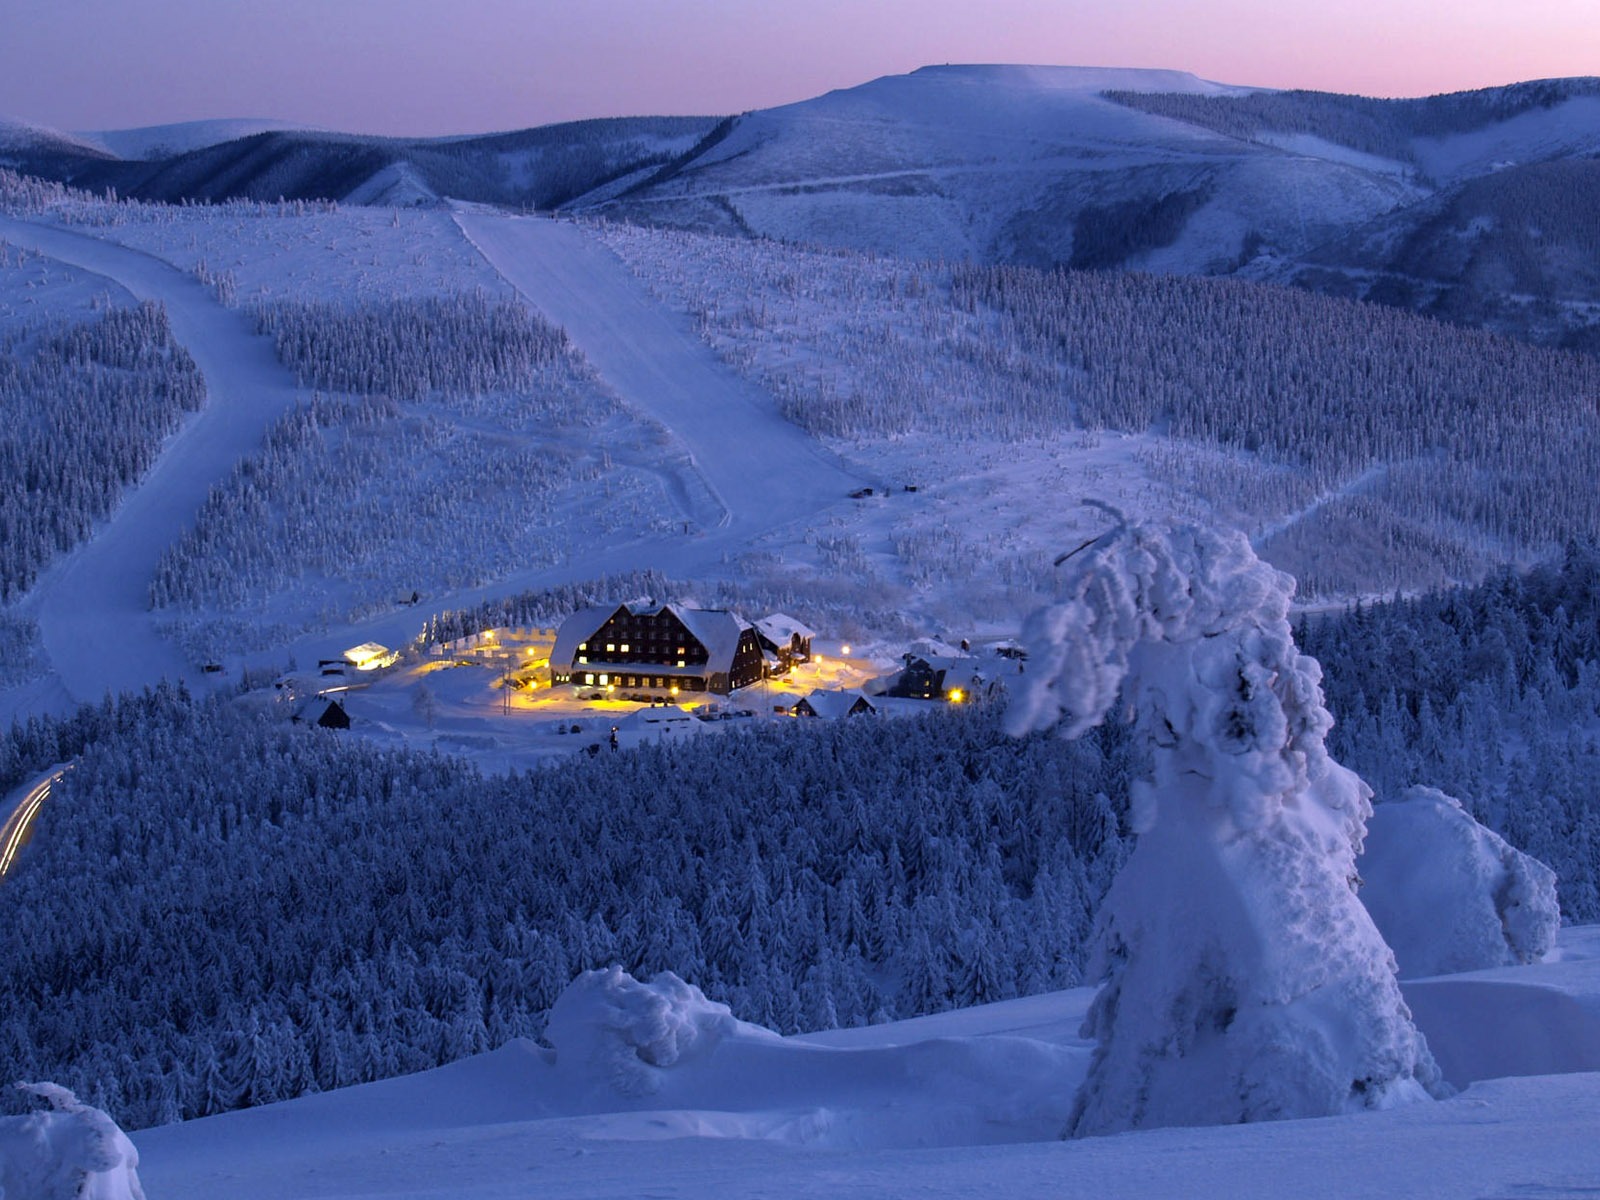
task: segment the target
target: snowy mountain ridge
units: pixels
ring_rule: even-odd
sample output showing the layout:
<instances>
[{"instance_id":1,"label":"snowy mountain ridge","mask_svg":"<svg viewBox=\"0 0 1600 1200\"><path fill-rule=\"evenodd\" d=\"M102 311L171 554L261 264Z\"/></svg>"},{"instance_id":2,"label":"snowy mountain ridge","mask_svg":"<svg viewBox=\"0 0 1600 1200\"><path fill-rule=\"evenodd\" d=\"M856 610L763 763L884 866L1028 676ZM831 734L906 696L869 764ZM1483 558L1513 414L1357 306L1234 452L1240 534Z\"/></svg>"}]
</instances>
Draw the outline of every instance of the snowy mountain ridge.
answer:
<instances>
[{"instance_id":1,"label":"snowy mountain ridge","mask_svg":"<svg viewBox=\"0 0 1600 1200\"><path fill-rule=\"evenodd\" d=\"M326 132L316 127L298 123L265 118L219 118L146 126L80 132L75 135L86 143L103 148L107 153L126 160L146 161L164 159L267 132L307 133Z\"/></svg>"},{"instance_id":2,"label":"snowy mountain ridge","mask_svg":"<svg viewBox=\"0 0 1600 1200\"><path fill-rule=\"evenodd\" d=\"M360 204L432 205L443 199L592 211L642 223L857 249L901 258L1244 276L1388 303L1545 342L1584 345L1600 339L1600 286L1570 270L1575 246L1534 246L1475 236L1489 214L1470 190L1505 172L1591 161L1600 148L1600 93L1593 78L1555 79L1406 101L1235 86L1177 70L992 64L943 64L887 76L800 102L725 118L654 118L584 121L507 133L425 139L379 138L304 129L272 121L205 121L77 136L36 129L16 135L5 160L22 170L79 186L157 201L331 199ZM1571 209L1564 232L1593 223L1596 188L1575 178L1539 176L1524 184L1545 204Z\"/></svg>"}]
</instances>

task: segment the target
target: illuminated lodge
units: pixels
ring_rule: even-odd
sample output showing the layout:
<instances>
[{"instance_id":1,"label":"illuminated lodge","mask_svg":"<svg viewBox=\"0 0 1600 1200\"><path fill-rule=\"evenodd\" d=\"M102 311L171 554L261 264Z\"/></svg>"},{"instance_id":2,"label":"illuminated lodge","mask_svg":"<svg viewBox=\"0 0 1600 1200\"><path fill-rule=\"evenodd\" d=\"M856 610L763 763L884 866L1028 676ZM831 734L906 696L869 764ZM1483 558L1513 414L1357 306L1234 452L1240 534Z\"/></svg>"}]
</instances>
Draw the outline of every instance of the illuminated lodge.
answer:
<instances>
[{"instance_id":1,"label":"illuminated lodge","mask_svg":"<svg viewBox=\"0 0 1600 1200\"><path fill-rule=\"evenodd\" d=\"M553 684L601 688L629 694L672 695L682 692L726 693L759 681L764 676L764 655L755 629L727 610L706 610L666 604L625 604L614 607L589 608L569 616L559 627L550 660Z\"/></svg>"}]
</instances>

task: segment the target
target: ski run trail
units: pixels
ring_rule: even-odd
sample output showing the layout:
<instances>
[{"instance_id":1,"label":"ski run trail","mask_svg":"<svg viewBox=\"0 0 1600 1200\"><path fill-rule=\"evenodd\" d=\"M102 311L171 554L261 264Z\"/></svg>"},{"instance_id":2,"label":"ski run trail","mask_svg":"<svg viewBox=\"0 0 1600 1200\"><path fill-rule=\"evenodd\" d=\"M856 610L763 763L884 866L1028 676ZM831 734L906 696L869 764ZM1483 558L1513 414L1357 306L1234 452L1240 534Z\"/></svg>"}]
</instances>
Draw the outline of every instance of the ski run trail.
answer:
<instances>
[{"instance_id":1,"label":"ski run trail","mask_svg":"<svg viewBox=\"0 0 1600 1200\"><path fill-rule=\"evenodd\" d=\"M667 427L686 448L694 465L725 510L721 525L750 535L792 520L797 512L829 507L862 483L806 433L780 415L773 400L721 362L684 319L659 305L613 253L569 221L503 215L458 205L455 221L488 261L546 320L565 329L570 339L623 402Z\"/></svg>"},{"instance_id":2,"label":"ski run trail","mask_svg":"<svg viewBox=\"0 0 1600 1200\"><path fill-rule=\"evenodd\" d=\"M429 600L431 607L459 607L520 590L648 567L686 576L743 552L763 533L801 521L815 522L865 481L779 413L772 398L734 373L699 339L686 318L661 306L613 254L571 222L509 216L459 205L455 218L464 235L533 308L567 334L621 401L667 428L683 452L681 462L661 464L668 490L700 530L693 536L648 536ZM205 380L207 402L164 446L157 462L88 541L53 562L18 608L37 621L51 668L46 676L0 694L0 720L69 708L168 679L198 683L202 676L161 634L148 603L148 585L164 551L191 524L213 485L224 481L237 461L257 451L268 428L298 403L294 379L244 313L226 308L196 279L153 255L58 226L0 218L0 239L103 277L136 299L163 303L176 341L193 356ZM402 644L416 633L417 613L406 610L309 634L252 661L310 660L357 640Z\"/></svg>"},{"instance_id":3,"label":"ski run trail","mask_svg":"<svg viewBox=\"0 0 1600 1200\"><path fill-rule=\"evenodd\" d=\"M296 404L293 376L279 364L269 339L254 332L248 315L223 307L195 278L150 255L75 231L0 217L0 238L108 279L138 299L164 304L175 341L191 354L203 375L207 396L205 406L168 439L154 465L88 541L53 562L19 607L37 620L54 678L0 698L0 719L41 708L61 708L62 697L79 704L167 679L193 678L195 672L159 633L149 608L148 585L164 551L193 520L213 485L225 479L237 460L258 450L267 428Z\"/></svg>"}]
</instances>

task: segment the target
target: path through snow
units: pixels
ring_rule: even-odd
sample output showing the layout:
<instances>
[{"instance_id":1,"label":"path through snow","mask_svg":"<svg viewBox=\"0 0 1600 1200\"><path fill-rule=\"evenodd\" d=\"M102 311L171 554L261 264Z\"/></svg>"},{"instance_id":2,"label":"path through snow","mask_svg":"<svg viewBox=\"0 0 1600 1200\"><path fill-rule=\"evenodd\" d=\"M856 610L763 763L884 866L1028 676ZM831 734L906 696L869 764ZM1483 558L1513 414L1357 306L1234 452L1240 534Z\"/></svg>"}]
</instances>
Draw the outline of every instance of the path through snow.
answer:
<instances>
[{"instance_id":1,"label":"path through snow","mask_svg":"<svg viewBox=\"0 0 1600 1200\"><path fill-rule=\"evenodd\" d=\"M779 414L772 399L727 366L696 335L685 318L661 306L613 253L572 222L511 216L463 207L455 212L457 224L496 270L547 319L560 325L622 401L665 425L687 448L690 458L727 511L724 524L753 533L793 519L797 513L832 505L862 483L815 440Z\"/></svg>"}]
</instances>

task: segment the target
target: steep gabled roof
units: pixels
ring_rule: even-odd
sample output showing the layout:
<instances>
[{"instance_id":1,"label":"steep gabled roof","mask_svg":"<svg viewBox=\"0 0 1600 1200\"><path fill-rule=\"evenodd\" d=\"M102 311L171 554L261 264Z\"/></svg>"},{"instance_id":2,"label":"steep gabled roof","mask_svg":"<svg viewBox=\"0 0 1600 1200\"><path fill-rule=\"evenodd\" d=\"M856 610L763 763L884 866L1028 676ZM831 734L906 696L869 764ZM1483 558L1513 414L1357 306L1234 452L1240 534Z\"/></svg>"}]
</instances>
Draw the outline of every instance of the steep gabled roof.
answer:
<instances>
[{"instance_id":1,"label":"steep gabled roof","mask_svg":"<svg viewBox=\"0 0 1600 1200\"><path fill-rule=\"evenodd\" d=\"M804 702L819 718L832 719L845 718L858 703L863 703L870 711L876 711L876 706L858 690L832 690L816 689L804 698Z\"/></svg>"},{"instance_id":2,"label":"steep gabled roof","mask_svg":"<svg viewBox=\"0 0 1600 1200\"><path fill-rule=\"evenodd\" d=\"M728 610L695 609L676 605L666 605L667 609L681 621L688 630L705 648L708 654L708 667L713 671L729 669L732 665L741 635L750 626Z\"/></svg>"},{"instance_id":3,"label":"steep gabled roof","mask_svg":"<svg viewBox=\"0 0 1600 1200\"><path fill-rule=\"evenodd\" d=\"M317 696L309 699L297 708L293 714L292 719L297 722L327 727L347 727L351 724L348 713L338 700L327 696Z\"/></svg>"},{"instance_id":4,"label":"steep gabled roof","mask_svg":"<svg viewBox=\"0 0 1600 1200\"><path fill-rule=\"evenodd\" d=\"M608 605L591 607L579 610L568 617L560 625L550 659L552 667L572 665L575 661L578 646L584 643L605 624L607 620L627 606Z\"/></svg>"},{"instance_id":5,"label":"steep gabled roof","mask_svg":"<svg viewBox=\"0 0 1600 1200\"><path fill-rule=\"evenodd\" d=\"M813 639L816 635L814 631L796 619L781 613L774 613L753 623L760 635L772 644L781 646L789 644L793 636L797 635L803 640Z\"/></svg>"}]
</instances>

